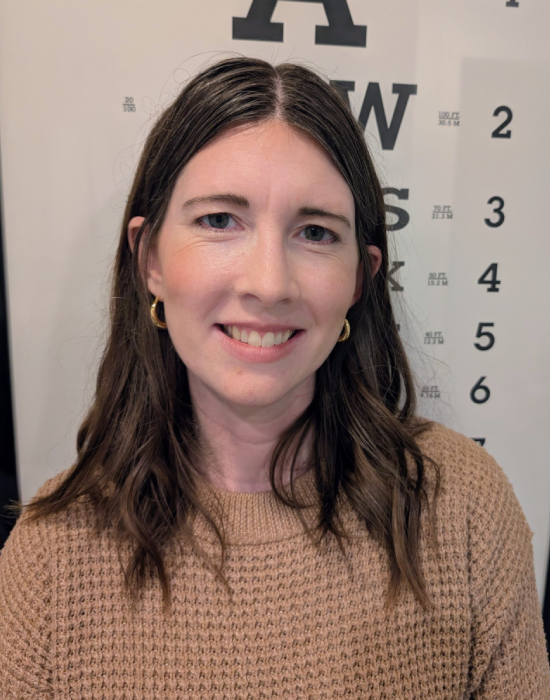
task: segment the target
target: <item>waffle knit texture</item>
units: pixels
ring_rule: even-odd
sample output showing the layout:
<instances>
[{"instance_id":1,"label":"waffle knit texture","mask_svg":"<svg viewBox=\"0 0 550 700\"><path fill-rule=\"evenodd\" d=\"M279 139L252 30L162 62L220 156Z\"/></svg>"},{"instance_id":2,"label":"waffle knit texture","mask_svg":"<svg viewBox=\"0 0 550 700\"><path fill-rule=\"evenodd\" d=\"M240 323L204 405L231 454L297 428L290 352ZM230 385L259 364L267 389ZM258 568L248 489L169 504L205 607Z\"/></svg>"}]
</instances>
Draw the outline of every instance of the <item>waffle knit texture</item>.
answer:
<instances>
[{"instance_id":1,"label":"waffle knit texture","mask_svg":"<svg viewBox=\"0 0 550 700\"><path fill-rule=\"evenodd\" d=\"M320 550L306 537L296 512L277 501L271 491L248 493L227 492L201 483L201 497L210 506L218 498L223 506L228 551L225 572L235 596L230 604L227 589L187 544L170 546L165 555L172 586L173 611L164 617L159 579L150 579L133 616L124 593L123 575L113 539L108 530L100 538L93 533L91 506L80 500L64 512L32 524L21 515L0 555L0 697L4 700L101 700L308 699L525 700L550 700L550 673L533 565L532 533L506 474L490 455L474 441L436 423L419 441L422 449L440 464L443 485L437 508L438 555L427 537L423 537L419 556L434 609L426 613L406 586L395 608L383 610L389 575L386 555L342 496L338 506L342 522L352 539L344 558L332 536ZM206 551L219 556L214 533L200 515L192 524ZM316 494L313 469L296 479L297 493L305 499ZM63 479L67 469L46 482L37 493L47 493ZM317 510L313 499L304 513L309 523L315 523ZM428 493L433 482L433 467L425 465Z\"/></svg>"}]
</instances>

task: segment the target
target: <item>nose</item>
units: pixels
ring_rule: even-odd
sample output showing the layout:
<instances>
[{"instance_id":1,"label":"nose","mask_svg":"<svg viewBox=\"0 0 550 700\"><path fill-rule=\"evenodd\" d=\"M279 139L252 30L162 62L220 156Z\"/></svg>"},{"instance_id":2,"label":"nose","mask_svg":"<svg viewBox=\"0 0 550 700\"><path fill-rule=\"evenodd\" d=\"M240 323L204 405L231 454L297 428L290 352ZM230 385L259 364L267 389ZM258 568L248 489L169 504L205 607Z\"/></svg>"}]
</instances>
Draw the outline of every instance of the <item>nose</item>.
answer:
<instances>
[{"instance_id":1,"label":"nose","mask_svg":"<svg viewBox=\"0 0 550 700\"><path fill-rule=\"evenodd\" d=\"M278 234L273 235L261 232L251 240L247 252L243 254L239 263L234 288L236 293L242 297L251 296L257 298L263 306L270 307L280 303L288 303L295 300L299 297L299 288L297 276L296 262L285 244L284 237Z\"/></svg>"}]
</instances>

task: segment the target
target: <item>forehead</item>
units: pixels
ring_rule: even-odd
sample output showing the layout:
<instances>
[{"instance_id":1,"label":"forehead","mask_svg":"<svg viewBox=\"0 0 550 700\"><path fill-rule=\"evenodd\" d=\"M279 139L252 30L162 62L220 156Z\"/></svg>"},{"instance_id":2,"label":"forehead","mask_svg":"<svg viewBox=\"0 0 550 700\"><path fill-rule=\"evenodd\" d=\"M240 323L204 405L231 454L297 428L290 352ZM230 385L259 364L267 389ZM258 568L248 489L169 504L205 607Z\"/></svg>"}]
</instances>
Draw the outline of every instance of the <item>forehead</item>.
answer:
<instances>
[{"instance_id":1,"label":"forehead","mask_svg":"<svg viewBox=\"0 0 550 700\"><path fill-rule=\"evenodd\" d=\"M200 150L186 165L179 177L177 187L188 197L204 195L214 191L233 191L245 194L244 190L262 198L308 199L308 204L346 206L348 215L354 208L353 196L344 178L328 153L313 137L283 122L273 121L254 125L239 126L223 133ZM316 202L311 201L313 195Z\"/></svg>"}]
</instances>

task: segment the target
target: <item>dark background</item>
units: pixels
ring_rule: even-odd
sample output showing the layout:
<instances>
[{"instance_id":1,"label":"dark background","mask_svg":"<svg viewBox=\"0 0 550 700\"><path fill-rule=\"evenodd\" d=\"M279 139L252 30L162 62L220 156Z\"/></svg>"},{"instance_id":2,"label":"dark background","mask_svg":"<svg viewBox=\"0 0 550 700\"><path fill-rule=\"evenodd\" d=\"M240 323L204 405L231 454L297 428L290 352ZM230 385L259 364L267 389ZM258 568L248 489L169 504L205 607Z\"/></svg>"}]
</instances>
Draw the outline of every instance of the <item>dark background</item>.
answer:
<instances>
[{"instance_id":1,"label":"dark background","mask_svg":"<svg viewBox=\"0 0 550 700\"><path fill-rule=\"evenodd\" d=\"M3 506L19 498L16 470L14 428L11 390L6 291L3 234L4 229L2 203L0 199L0 447L0 548L2 547L14 523L13 516L9 517Z\"/></svg>"}]
</instances>

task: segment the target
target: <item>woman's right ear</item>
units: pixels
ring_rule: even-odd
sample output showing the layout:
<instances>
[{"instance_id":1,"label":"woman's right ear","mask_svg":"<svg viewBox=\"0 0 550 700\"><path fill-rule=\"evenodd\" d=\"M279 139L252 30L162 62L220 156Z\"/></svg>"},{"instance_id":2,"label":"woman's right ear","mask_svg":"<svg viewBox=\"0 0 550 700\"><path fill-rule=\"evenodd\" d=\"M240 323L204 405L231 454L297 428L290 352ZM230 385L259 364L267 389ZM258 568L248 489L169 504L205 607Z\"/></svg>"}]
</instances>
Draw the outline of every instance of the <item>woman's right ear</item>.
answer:
<instances>
[{"instance_id":1,"label":"woman's right ear","mask_svg":"<svg viewBox=\"0 0 550 700\"><path fill-rule=\"evenodd\" d=\"M129 221L127 234L128 238L128 242L132 253L134 252L135 242L138 233L145 218L141 216L135 216Z\"/></svg>"},{"instance_id":2,"label":"woman's right ear","mask_svg":"<svg viewBox=\"0 0 550 700\"><path fill-rule=\"evenodd\" d=\"M141 263L141 257L139 268L147 279L147 285L150 292L155 296L159 296L162 300L162 277L155 248L150 249L147 266L147 271L143 270ZM146 217L136 216L129 220L127 234L128 242L133 255L135 252L135 244L137 235Z\"/></svg>"}]
</instances>

